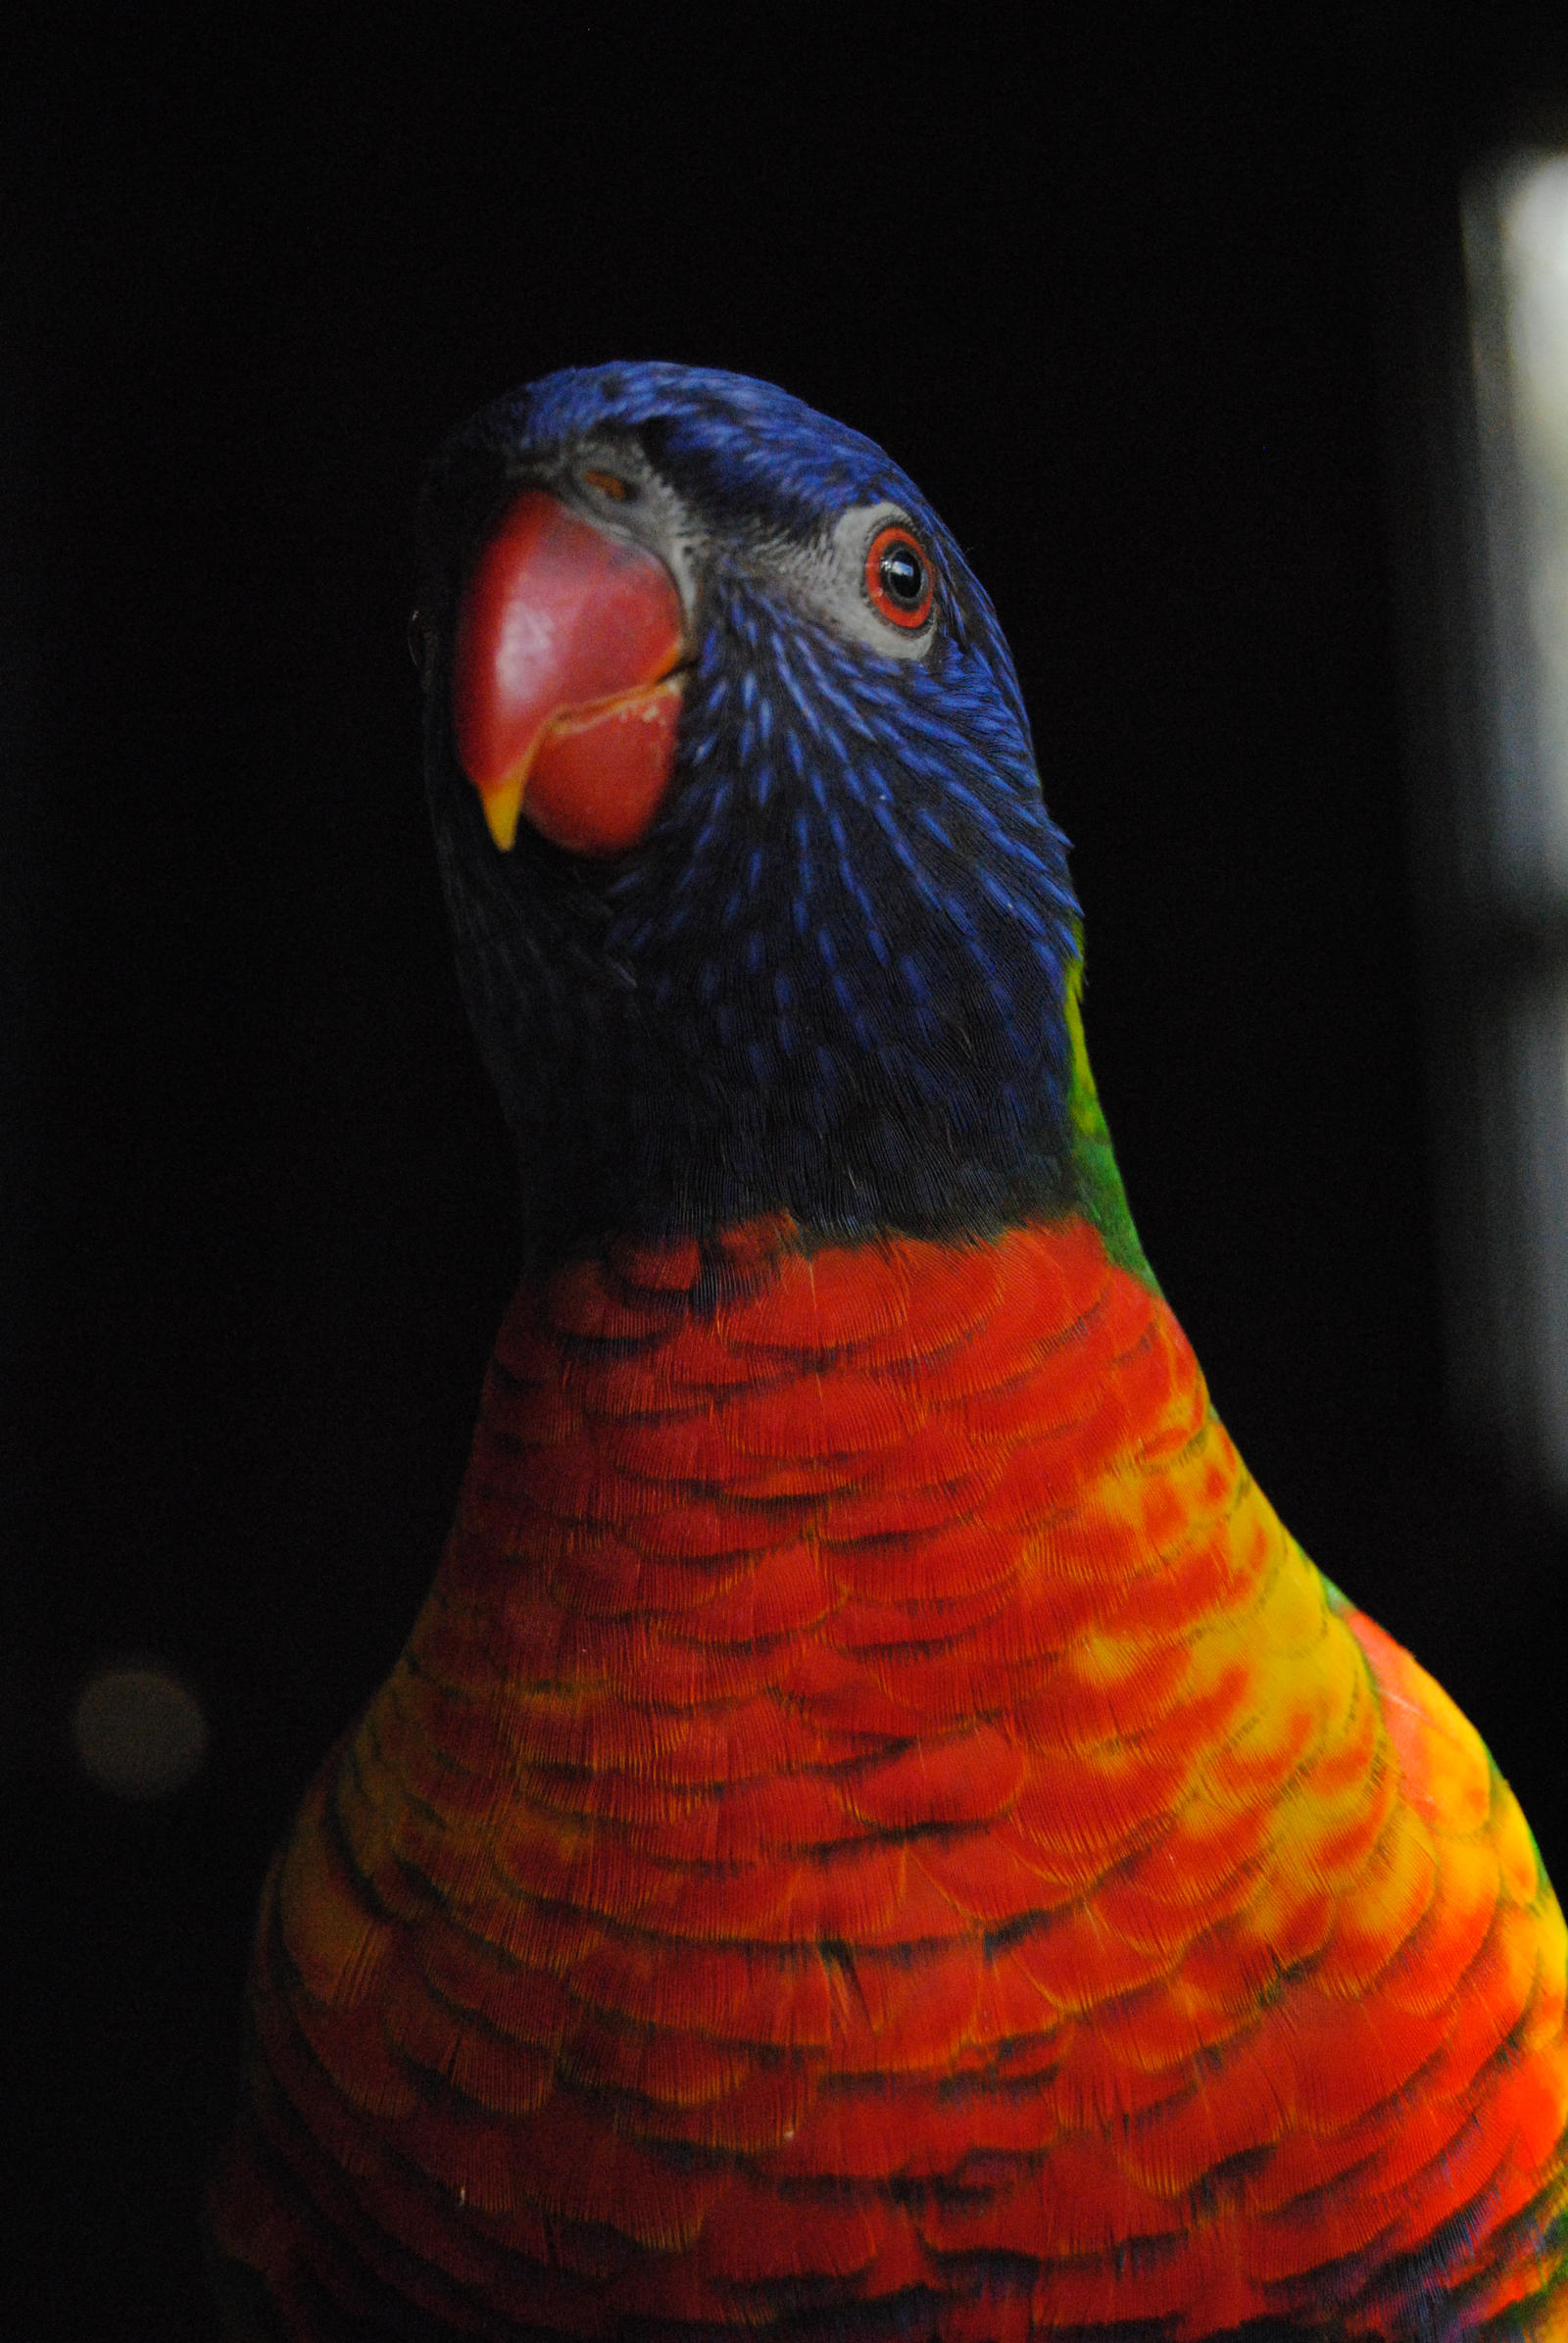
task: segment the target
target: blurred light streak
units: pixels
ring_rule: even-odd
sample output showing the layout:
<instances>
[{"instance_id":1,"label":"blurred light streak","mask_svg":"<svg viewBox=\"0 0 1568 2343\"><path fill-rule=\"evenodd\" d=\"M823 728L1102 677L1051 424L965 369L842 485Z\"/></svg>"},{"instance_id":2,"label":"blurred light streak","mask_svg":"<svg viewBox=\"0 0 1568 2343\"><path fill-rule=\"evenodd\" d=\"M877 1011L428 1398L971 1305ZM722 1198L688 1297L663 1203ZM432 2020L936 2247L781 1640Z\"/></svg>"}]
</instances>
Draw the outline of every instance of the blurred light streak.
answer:
<instances>
[{"instance_id":1,"label":"blurred light streak","mask_svg":"<svg viewBox=\"0 0 1568 2343\"><path fill-rule=\"evenodd\" d=\"M1462 216L1469 350L1470 446L1459 466L1470 577L1457 584L1467 629L1471 740L1453 754L1463 802L1454 805L1444 921L1448 981L1462 999L1448 1025L1442 1140L1449 1157L1448 1251L1455 1301L1455 1382L1461 1412L1491 1427L1521 1478L1568 1499L1568 154L1534 149L1494 158L1466 180Z\"/></svg>"}]
</instances>

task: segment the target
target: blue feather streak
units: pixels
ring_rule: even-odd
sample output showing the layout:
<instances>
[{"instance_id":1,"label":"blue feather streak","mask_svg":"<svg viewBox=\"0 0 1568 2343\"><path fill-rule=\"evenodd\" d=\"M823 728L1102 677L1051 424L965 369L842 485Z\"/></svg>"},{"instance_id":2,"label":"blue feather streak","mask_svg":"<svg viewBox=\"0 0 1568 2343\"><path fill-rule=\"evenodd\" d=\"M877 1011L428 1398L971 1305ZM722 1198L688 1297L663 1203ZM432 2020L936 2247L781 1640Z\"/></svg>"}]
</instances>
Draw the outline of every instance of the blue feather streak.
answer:
<instances>
[{"instance_id":1,"label":"blue feather streak","mask_svg":"<svg viewBox=\"0 0 1568 2343\"><path fill-rule=\"evenodd\" d=\"M979 956L982 947L982 941L969 906L960 897L949 892L940 896L941 907Z\"/></svg>"},{"instance_id":2,"label":"blue feather streak","mask_svg":"<svg viewBox=\"0 0 1568 2343\"><path fill-rule=\"evenodd\" d=\"M865 712L850 698L839 690L808 650L807 657L812 672L812 677L823 700L837 710L858 732L869 732L873 728L867 724Z\"/></svg>"},{"instance_id":3,"label":"blue feather streak","mask_svg":"<svg viewBox=\"0 0 1568 2343\"><path fill-rule=\"evenodd\" d=\"M861 1048L869 1049L875 1048L875 1037L863 1013L861 1002L844 975L840 973L832 976L832 990L841 1007L849 1018L857 1041Z\"/></svg>"},{"instance_id":4,"label":"blue feather streak","mask_svg":"<svg viewBox=\"0 0 1568 2343\"><path fill-rule=\"evenodd\" d=\"M717 840L726 819L732 785L727 778L715 788L705 819L692 844L691 857L694 861L705 854Z\"/></svg>"},{"instance_id":5,"label":"blue feather streak","mask_svg":"<svg viewBox=\"0 0 1568 2343\"><path fill-rule=\"evenodd\" d=\"M984 891L995 903L1011 917L1017 917L1018 907L1014 898L994 875L982 867L977 872L978 881Z\"/></svg>"},{"instance_id":6,"label":"blue feather streak","mask_svg":"<svg viewBox=\"0 0 1568 2343\"><path fill-rule=\"evenodd\" d=\"M889 808L878 801L872 805L872 813L896 858L928 901L940 905L941 896L929 871L915 854Z\"/></svg>"}]
</instances>

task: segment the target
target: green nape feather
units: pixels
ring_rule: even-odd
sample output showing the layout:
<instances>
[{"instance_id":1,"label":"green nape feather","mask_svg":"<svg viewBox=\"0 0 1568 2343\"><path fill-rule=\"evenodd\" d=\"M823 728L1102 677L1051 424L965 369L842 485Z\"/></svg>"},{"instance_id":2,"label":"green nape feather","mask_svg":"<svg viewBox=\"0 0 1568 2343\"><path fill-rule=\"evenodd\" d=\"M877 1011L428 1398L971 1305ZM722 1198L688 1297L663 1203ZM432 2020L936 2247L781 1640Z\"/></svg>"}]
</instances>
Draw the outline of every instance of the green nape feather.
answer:
<instances>
[{"instance_id":1,"label":"green nape feather","mask_svg":"<svg viewBox=\"0 0 1568 2343\"><path fill-rule=\"evenodd\" d=\"M1075 1203L1099 1231L1110 1259L1138 1277L1152 1293L1159 1294L1158 1282L1143 1250L1131 1213L1088 1058L1081 1001L1084 978L1082 927L1075 922L1076 952L1067 970L1064 1010L1071 1050L1071 1082L1067 1100L1073 1131L1073 1191Z\"/></svg>"}]
</instances>

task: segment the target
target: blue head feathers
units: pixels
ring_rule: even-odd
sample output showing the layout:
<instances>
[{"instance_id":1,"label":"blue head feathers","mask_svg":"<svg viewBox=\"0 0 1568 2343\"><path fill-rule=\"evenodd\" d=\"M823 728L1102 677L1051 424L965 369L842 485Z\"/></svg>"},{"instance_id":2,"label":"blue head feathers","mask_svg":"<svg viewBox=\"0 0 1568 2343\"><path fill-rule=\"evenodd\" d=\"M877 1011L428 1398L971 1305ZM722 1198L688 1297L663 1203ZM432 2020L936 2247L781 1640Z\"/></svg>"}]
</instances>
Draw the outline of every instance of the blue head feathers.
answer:
<instances>
[{"instance_id":1,"label":"blue head feathers","mask_svg":"<svg viewBox=\"0 0 1568 2343\"><path fill-rule=\"evenodd\" d=\"M988 1228L1068 1201L1073 1178L1065 996L1078 921L1061 838L1045 811L1014 668L990 602L922 496L874 444L771 386L725 373L662 365L618 365L560 373L497 403L457 433L433 467L423 518L430 798L466 998L518 1146L536 1248L554 1253L614 1230L696 1233L761 1212L784 1211L824 1236L892 1228L922 1234ZM639 464L659 495L689 603L690 656L671 781L655 823L639 846L601 861L570 855L523 828L511 854L498 852L453 748L447 665L456 599L479 545L521 485L552 479L582 455ZM864 617L835 618L830 552L844 517L889 507L918 534L934 574L934 614L916 652Z\"/></svg>"}]
</instances>

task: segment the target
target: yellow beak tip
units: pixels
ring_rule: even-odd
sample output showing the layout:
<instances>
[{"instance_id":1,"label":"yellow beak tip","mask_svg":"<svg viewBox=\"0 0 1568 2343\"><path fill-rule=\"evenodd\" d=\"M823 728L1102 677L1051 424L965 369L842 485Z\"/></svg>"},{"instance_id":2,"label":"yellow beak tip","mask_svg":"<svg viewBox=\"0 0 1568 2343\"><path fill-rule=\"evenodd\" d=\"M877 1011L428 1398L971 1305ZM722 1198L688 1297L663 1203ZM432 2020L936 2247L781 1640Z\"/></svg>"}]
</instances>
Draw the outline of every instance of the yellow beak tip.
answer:
<instances>
[{"instance_id":1,"label":"yellow beak tip","mask_svg":"<svg viewBox=\"0 0 1568 2343\"><path fill-rule=\"evenodd\" d=\"M523 792L523 778L520 774L482 794L481 801L486 821L497 848L504 853L510 852L514 843Z\"/></svg>"}]
</instances>

